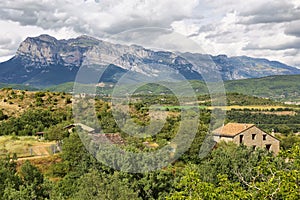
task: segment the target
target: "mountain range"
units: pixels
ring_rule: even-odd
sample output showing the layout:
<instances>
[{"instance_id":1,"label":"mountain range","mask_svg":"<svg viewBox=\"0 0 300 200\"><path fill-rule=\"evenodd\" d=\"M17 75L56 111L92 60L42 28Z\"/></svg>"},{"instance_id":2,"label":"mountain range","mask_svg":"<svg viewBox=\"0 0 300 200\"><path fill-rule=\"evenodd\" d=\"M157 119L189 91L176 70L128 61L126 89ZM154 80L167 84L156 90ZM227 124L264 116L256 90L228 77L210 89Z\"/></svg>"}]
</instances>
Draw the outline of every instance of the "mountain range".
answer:
<instances>
[{"instance_id":1,"label":"mountain range","mask_svg":"<svg viewBox=\"0 0 300 200\"><path fill-rule=\"evenodd\" d=\"M165 66L181 74L188 80L203 80L202 73L209 70L210 66L200 64L201 59L208 56L214 64L215 70L219 71L223 80L232 80L264 77L274 75L287 75L300 74L300 69L275 61L270 61L266 59L252 58L244 56L234 57L229 57L225 55L220 55L216 56L190 53L177 53L166 51L156 51L135 45L124 45L112 43L87 36L82 36L72 39L64 40L60 40L48 35L41 35L37 37L29 37L21 43L14 57L7 61L0 63L0 82L10 84L24 84L41 88L68 82L74 82L77 73L81 66L86 65L91 65L91 72L108 67L98 82L117 82L120 77L127 72L134 72L137 76L141 75L154 77L161 73L165 73L160 66Z\"/></svg>"}]
</instances>

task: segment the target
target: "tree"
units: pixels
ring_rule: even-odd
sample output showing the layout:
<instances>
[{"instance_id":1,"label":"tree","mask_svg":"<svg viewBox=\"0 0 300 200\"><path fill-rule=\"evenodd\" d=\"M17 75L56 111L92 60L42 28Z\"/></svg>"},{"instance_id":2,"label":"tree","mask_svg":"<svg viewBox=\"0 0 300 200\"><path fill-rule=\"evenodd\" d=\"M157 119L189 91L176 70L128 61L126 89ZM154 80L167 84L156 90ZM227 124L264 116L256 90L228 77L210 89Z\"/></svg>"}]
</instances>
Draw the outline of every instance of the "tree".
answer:
<instances>
[{"instance_id":1,"label":"tree","mask_svg":"<svg viewBox=\"0 0 300 200\"><path fill-rule=\"evenodd\" d=\"M21 167L19 172L21 177L22 177L23 183L25 186L34 192L36 195L38 199L43 199L49 197L49 196L46 185L44 185L44 178L40 171L27 160Z\"/></svg>"},{"instance_id":2,"label":"tree","mask_svg":"<svg viewBox=\"0 0 300 200\"><path fill-rule=\"evenodd\" d=\"M253 151L252 149L245 146L238 146L233 143L219 143L217 149L213 151L207 159L202 161L200 173L203 181L207 182L216 183L217 177L219 174L226 175L230 181L236 182L241 180L241 176L245 181L250 181L255 174L256 173L253 169L260 163L265 156L270 155L270 160L275 158L268 152L266 150L260 149Z\"/></svg>"},{"instance_id":3,"label":"tree","mask_svg":"<svg viewBox=\"0 0 300 200\"><path fill-rule=\"evenodd\" d=\"M288 135L288 136L282 138L281 140L281 144L280 144L283 149L286 150L291 149L294 145L298 143L299 145L300 141L300 137L292 135Z\"/></svg>"},{"instance_id":4,"label":"tree","mask_svg":"<svg viewBox=\"0 0 300 200\"><path fill-rule=\"evenodd\" d=\"M126 200L130 199L131 200L140 199L137 194L129 187L129 183L120 179L119 178L118 173L111 175L101 174L96 170L91 170L82 176L78 181L78 191L73 196L74 200L80 200L85 199L96 200L100 199L115 200L115 199L122 200Z\"/></svg>"},{"instance_id":5,"label":"tree","mask_svg":"<svg viewBox=\"0 0 300 200\"><path fill-rule=\"evenodd\" d=\"M2 110L0 110L0 121L3 120L9 119L8 118L8 116L4 114Z\"/></svg>"},{"instance_id":6,"label":"tree","mask_svg":"<svg viewBox=\"0 0 300 200\"><path fill-rule=\"evenodd\" d=\"M253 195L254 199L299 199L300 197L299 187L300 173L299 156L300 150L299 146L295 145L290 151L283 152L274 160L267 156L264 157L262 162L256 167L253 169L256 171L257 181L253 182L249 184L249 190Z\"/></svg>"},{"instance_id":7,"label":"tree","mask_svg":"<svg viewBox=\"0 0 300 200\"><path fill-rule=\"evenodd\" d=\"M33 200L37 199L37 194L36 196L35 192L33 188L33 185L27 186L21 185L18 190L13 187L12 185L8 185L8 187L6 187L4 193L3 198L7 200Z\"/></svg>"},{"instance_id":8,"label":"tree","mask_svg":"<svg viewBox=\"0 0 300 200\"><path fill-rule=\"evenodd\" d=\"M12 189L17 189L21 183L21 179L16 174L16 163L10 161L10 156L5 157L7 158L1 159L0 160L0 200L3 195L7 186L8 186L9 184Z\"/></svg>"},{"instance_id":9,"label":"tree","mask_svg":"<svg viewBox=\"0 0 300 200\"><path fill-rule=\"evenodd\" d=\"M187 165L185 169L183 170L183 174L181 178L175 184L176 191L173 192L167 199L173 200L178 199L191 199L189 200L198 199L225 199L223 200L232 199L249 199L251 196L240 184L239 182L233 182L229 181L227 175L218 175L217 177L216 184L201 181L201 175L199 172L199 167L193 164L191 165Z\"/></svg>"},{"instance_id":10,"label":"tree","mask_svg":"<svg viewBox=\"0 0 300 200\"><path fill-rule=\"evenodd\" d=\"M68 130L65 130L64 127L66 125L65 123L61 123L61 124L56 125L49 128L46 132L46 139L50 140L61 141L65 138L69 136L69 134Z\"/></svg>"}]
</instances>

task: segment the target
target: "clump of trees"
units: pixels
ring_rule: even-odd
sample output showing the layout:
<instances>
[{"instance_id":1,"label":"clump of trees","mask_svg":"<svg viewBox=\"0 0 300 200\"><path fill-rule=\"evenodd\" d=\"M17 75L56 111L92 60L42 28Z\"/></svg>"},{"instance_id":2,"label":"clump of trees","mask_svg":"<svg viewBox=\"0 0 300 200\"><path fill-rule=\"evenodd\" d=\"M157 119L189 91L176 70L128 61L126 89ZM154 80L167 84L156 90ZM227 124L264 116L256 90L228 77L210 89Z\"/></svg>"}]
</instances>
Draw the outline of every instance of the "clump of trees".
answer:
<instances>
[{"instance_id":1,"label":"clump of trees","mask_svg":"<svg viewBox=\"0 0 300 200\"><path fill-rule=\"evenodd\" d=\"M18 117L11 117L5 121L3 121L0 125L0 135L9 135L14 134L18 136L23 136L34 135L36 132L43 131L47 128L54 126L62 122L71 120L71 111L69 110L58 110L54 111L42 109L30 109L25 112Z\"/></svg>"},{"instance_id":2,"label":"clump of trees","mask_svg":"<svg viewBox=\"0 0 300 200\"><path fill-rule=\"evenodd\" d=\"M300 112L299 110L295 110L295 115L284 115L268 114L262 113L252 112L252 110L230 110L232 111L227 111L226 117L228 121L232 121L242 123L253 123L257 125L258 127L266 130L270 132L273 128L275 132L278 132L287 135L294 132L298 132L300 128Z\"/></svg>"},{"instance_id":3,"label":"clump of trees","mask_svg":"<svg viewBox=\"0 0 300 200\"><path fill-rule=\"evenodd\" d=\"M27 160L20 168L18 173L17 168L16 162L10 160L10 157L6 157L8 158L0 159L0 199L14 200L18 199L23 200L28 200L33 199L40 200L49 198L50 192L52 187L52 183L51 183L45 179L43 174L34 166Z\"/></svg>"}]
</instances>

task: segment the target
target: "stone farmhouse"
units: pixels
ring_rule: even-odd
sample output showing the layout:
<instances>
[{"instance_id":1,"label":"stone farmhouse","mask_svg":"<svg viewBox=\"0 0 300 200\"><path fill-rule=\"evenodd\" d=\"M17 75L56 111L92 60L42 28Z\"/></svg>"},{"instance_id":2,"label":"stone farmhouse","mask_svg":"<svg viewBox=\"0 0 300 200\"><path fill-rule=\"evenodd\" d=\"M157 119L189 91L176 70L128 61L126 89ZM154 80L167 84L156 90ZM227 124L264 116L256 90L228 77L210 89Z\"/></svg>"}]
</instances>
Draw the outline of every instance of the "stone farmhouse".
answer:
<instances>
[{"instance_id":1,"label":"stone farmhouse","mask_svg":"<svg viewBox=\"0 0 300 200\"><path fill-rule=\"evenodd\" d=\"M233 142L239 145L242 144L246 146L254 148L254 149L259 148L265 148L270 151L274 153L276 156L279 152L280 148L280 141L272 134L270 134L266 133L258 128L253 124L231 123L229 123L213 131L213 137L215 142L218 143L221 141L229 142Z\"/></svg>"}]
</instances>

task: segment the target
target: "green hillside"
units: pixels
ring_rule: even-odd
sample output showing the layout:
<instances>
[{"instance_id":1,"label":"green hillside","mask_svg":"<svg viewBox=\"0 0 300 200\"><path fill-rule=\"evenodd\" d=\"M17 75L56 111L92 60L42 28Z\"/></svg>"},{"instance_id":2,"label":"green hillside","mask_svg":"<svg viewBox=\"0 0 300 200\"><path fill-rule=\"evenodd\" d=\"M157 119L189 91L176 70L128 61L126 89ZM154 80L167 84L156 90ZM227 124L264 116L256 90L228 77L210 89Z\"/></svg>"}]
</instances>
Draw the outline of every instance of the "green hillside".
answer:
<instances>
[{"instance_id":1,"label":"green hillside","mask_svg":"<svg viewBox=\"0 0 300 200\"><path fill-rule=\"evenodd\" d=\"M251 79L232 81L227 81L225 84L226 90L230 92L236 92L249 95L270 98L275 100L294 101L300 101L300 75L291 75L287 76L273 76L255 79Z\"/></svg>"},{"instance_id":2,"label":"green hillside","mask_svg":"<svg viewBox=\"0 0 300 200\"><path fill-rule=\"evenodd\" d=\"M239 93L247 95L268 98L279 101L300 101L300 75L290 75L286 76L273 76L255 79L249 79L229 81L224 81L226 92L231 93ZM138 93L154 94L158 93L159 94L163 93L167 94L170 93L170 90L157 84L150 84L143 86L136 91ZM201 81L190 81L192 87L195 89L196 93L200 95L209 93L205 83ZM49 91L63 92L71 92L73 89L73 83L69 82L70 83L66 83L48 88ZM98 87L98 94L111 94L112 90L112 85L107 83L102 87ZM179 88L181 87L182 83L177 83Z\"/></svg>"},{"instance_id":3,"label":"green hillside","mask_svg":"<svg viewBox=\"0 0 300 200\"><path fill-rule=\"evenodd\" d=\"M65 83L58 85L47 88L47 90L51 91L52 92L71 92L73 91L73 87L74 83L72 82L69 82Z\"/></svg>"},{"instance_id":4,"label":"green hillside","mask_svg":"<svg viewBox=\"0 0 300 200\"><path fill-rule=\"evenodd\" d=\"M19 84L12 84L0 83L0 89L5 88L10 88L18 90L22 90L35 91L39 89L30 86Z\"/></svg>"}]
</instances>

